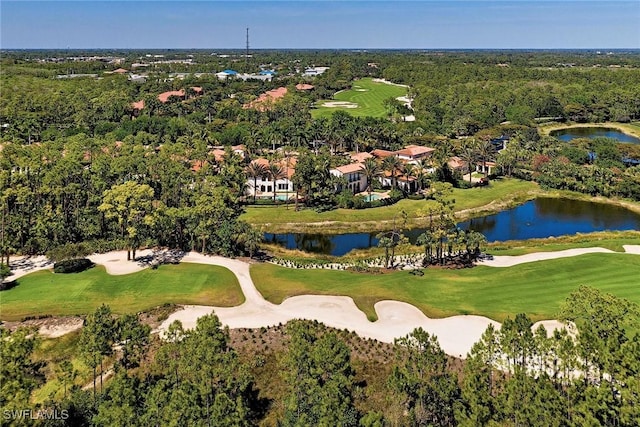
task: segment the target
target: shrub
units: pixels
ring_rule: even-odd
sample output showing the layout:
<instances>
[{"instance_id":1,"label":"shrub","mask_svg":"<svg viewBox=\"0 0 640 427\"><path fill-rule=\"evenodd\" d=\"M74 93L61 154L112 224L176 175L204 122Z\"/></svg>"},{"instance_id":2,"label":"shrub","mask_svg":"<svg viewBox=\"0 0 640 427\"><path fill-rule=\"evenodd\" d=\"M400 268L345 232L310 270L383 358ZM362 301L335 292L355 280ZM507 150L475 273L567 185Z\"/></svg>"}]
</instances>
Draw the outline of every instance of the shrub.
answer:
<instances>
[{"instance_id":1,"label":"shrub","mask_svg":"<svg viewBox=\"0 0 640 427\"><path fill-rule=\"evenodd\" d=\"M94 266L94 263L90 260L86 258L78 258L76 259L71 259L63 261L58 262L54 264L54 272L57 273L64 273L62 274L81 272L86 270Z\"/></svg>"},{"instance_id":2,"label":"shrub","mask_svg":"<svg viewBox=\"0 0 640 427\"><path fill-rule=\"evenodd\" d=\"M422 194L412 194L407 197L407 198L411 200L421 200L425 199L425 196Z\"/></svg>"}]
</instances>

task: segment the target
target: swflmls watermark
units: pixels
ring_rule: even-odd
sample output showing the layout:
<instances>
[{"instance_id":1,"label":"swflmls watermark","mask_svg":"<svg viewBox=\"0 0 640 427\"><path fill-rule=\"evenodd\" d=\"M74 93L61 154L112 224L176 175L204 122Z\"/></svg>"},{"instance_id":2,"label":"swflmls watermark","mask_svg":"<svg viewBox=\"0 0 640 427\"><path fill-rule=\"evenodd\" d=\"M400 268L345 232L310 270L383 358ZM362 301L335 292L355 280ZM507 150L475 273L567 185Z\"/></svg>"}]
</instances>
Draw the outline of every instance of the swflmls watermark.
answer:
<instances>
[{"instance_id":1,"label":"swflmls watermark","mask_svg":"<svg viewBox=\"0 0 640 427\"><path fill-rule=\"evenodd\" d=\"M3 410L3 418L6 420L24 419L39 420L67 420L69 416L68 410L46 409L33 410L31 409L21 409L17 410Z\"/></svg>"}]
</instances>

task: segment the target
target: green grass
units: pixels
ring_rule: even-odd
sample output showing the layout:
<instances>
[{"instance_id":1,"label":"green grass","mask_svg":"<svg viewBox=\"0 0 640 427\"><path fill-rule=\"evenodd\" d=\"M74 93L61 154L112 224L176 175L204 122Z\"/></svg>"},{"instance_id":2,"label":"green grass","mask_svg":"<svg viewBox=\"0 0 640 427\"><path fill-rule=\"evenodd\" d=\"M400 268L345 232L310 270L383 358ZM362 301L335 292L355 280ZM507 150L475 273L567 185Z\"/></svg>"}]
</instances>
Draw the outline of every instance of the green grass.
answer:
<instances>
[{"instance_id":1,"label":"green grass","mask_svg":"<svg viewBox=\"0 0 640 427\"><path fill-rule=\"evenodd\" d=\"M42 369L46 379L44 384L33 392L32 399L35 403L41 403L53 396L62 399L64 392L64 387L62 382L58 380L57 366L63 361L68 360L72 363L77 373L74 382L75 385L82 386L87 383L92 379L92 370L79 358L79 343L81 331L75 331L61 337L50 339L43 339L38 348L35 350L33 359L37 362L42 362L46 366Z\"/></svg>"},{"instance_id":2,"label":"green grass","mask_svg":"<svg viewBox=\"0 0 640 427\"><path fill-rule=\"evenodd\" d=\"M430 317L443 317L459 314L483 315L499 321L521 312L526 313L534 320L555 318L561 304L569 294L581 285L589 285L640 304L640 256L625 254L586 254L575 257L523 264L508 268L496 268L480 266L471 269L455 270L427 269L423 277L414 276L405 271L378 275L326 270L294 270L267 264L252 265L251 274L258 289L268 301L279 304L287 297L306 294L343 295L352 297L359 308L371 319L377 318L373 306L378 301L388 299L402 301L415 305Z\"/></svg>"},{"instance_id":3,"label":"green grass","mask_svg":"<svg viewBox=\"0 0 640 427\"><path fill-rule=\"evenodd\" d=\"M156 270L148 269L128 275L109 275L101 265L81 273L63 275L45 271L36 272L20 278L17 286L9 290L0 293L0 319L5 320L19 320L25 316L86 314L93 311L103 303L108 304L114 313L133 313L147 310L165 303L234 306L241 304L244 298L236 278L228 269L221 267L188 263L176 265L162 265Z\"/></svg>"},{"instance_id":4,"label":"green grass","mask_svg":"<svg viewBox=\"0 0 640 427\"><path fill-rule=\"evenodd\" d=\"M371 78L364 78L353 82L352 89L341 91L335 94L333 101L351 102L359 106L355 108L327 107L322 106L326 101L317 101L318 108L312 111L312 118L329 117L336 111L341 110L358 117L366 116L375 117L385 117L387 113L383 103L384 99L401 97L407 95L407 88L399 86L383 83L373 82Z\"/></svg>"},{"instance_id":5,"label":"green grass","mask_svg":"<svg viewBox=\"0 0 640 427\"><path fill-rule=\"evenodd\" d=\"M309 224L313 229L315 223L320 226L323 233L363 230L382 230L390 226L380 221L390 221L402 211L406 212L409 219L409 225L418 226L426 221L426 210L436 203L430 200L415 200L403 199L394 205L360 210L352 209L338 209L321 213L308 209L297 211L280 206L248 207L240 218L252 224L261 226L264 231L274 232L303 231L305 224ZM518 203L534 198L540 191L538 185L531 182L514 179L493 180L490 186L467 189L454 189L452 197L456 200L456 211L462 211L490 205L487 210L501 210L505 204Z\"/></svg>"}]
</instances>

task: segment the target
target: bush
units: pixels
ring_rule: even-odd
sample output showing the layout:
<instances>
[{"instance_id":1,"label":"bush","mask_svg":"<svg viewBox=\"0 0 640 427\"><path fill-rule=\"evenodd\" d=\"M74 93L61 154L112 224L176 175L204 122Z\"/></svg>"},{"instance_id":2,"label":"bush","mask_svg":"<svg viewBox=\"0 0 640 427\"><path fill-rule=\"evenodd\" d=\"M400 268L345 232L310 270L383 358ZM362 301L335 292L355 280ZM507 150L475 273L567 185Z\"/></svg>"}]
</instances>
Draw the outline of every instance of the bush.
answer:
<instances>
[{"instance_id":1,"label":"bush","mask_svg":"<svg viewBox=\"0 0 640 427\"><path fill-rule=\"evenodd\" d=\"M86 270L94 266L94 263L90 260L86 258L77 258L58 262L54 264L54 272L57 273L64 273L62 274L81 272Z\"/></svg>"},{"instance_id":2,"label":"bush","mask_svg":"<svg viewBox=\"0 0 640 427\"><path fill-rule=\"evenodd\" d=\"M412 194L407 197L407 198L411 200L421 200L425 199L425 196L422 194Z\"/></svg>"},{"instance_id":3,"label":"bush","mask_svg":"<svg viewBox=\"0 0 640 427\"><path fill-rule=\"evenodd\" d=\"M468 189L474 187L474 184L469 182L469 181L464 180L460 180L456 182L456 187L460 189Z\"/></svg>"}]
</instances>

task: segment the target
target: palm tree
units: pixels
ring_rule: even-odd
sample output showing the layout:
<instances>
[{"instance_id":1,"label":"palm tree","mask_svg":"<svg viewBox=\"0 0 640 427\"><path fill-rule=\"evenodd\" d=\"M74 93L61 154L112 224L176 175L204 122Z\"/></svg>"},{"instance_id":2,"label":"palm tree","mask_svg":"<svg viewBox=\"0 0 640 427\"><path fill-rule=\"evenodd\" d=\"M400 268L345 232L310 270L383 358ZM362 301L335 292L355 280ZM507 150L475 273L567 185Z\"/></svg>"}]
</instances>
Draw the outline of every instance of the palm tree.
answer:
<instances>
[{"instance_id":1,"label":"palm tree","mask_svg":"<svg viewBox=\"0 0 640 427\"><path fill-rule=\"evenodd\" d=\"M494 152L493 146L489 140L483 139L477 142L476 147L478 158L482 161L484 173L486 178L488 174L486 167L486 162L490 159Z\"/></svg>"},{"instance_id":2,"label":"palm tree","mask_svg":"<svg viewBox=\"0 0 640 427\"><path fill-rule=\"evenodd\" d=\"M399 158L395 156L390 156L384 159L383 164L383 168L390 171L392 175L392 183L393 188L397 188L396 173L402 166L402 163Z\"/></svg>"},{"instance_id":3,"label":"palm tree","mask_svg":"<svg viewBox=\"0 0 640 427\"><path fill-rule=\"evenodd\" d=\"M461 151L460 156L469 166L469 184L472 180L472 172L471 165L474 165L479 156L475 140L471 140L471 143L464 146Z\"/></svg>"},{"instance_id":4,"label":"palm tree","mask_svg":"<svg viewBox=\"0 0 640 427\"><path fill-rule=\"evenodd\" d=\"M416 168L416 177L418 184L418 190L423 190L423 185L427 177L427 171L431 165L431 160L424 158L417 161Z\"/></svg>"},{"instance_id":5,"label":"palm tree","mask_svg":"<svg viewBox=\"0 0 640 427\"><path fill-rule=\"evenodd\" d=\"M276 201L276 194L277 186L276 181L286 177L285 170L279 164L273 163L269 165L267 172L273 181L273 198L274 204Z\"/></svg>"},{"instance_id":6,"label":"palm tree","mask_svg":"<svg viewBox=\"0 0 640 427\"><path fill-rule=\"evenodd\" d=\"M361 166L361 170L365 177L367 181L367 187L369 195L369 201L371 201L371 196L373 183L374 179L378 178L382 174L382 170L380 166L377 161L373 158L367 158Z\"/></svg>"},{"instance_id":7,"label":"palm tree","mask_svg":"<svg viewBox=\"0 0 640 427\"><path fill-rule=\"evenodd\" d=\"M407 181L407 185L409 185L409 178L414 177L414 173L416 168L414 164L408 163L407 163L403 165L402 170L402 174L406 177Z\"/></svg>"},{"instance_id":8,"label":"palm tree","mask_svg":"<svg viewBox=\"0 0 640 427\"><path fill-rule=\"evenodd\" d=\"M263 164L254 161L249 164L246 170L248 176L253 179L254 204L256 203L257 185L257 179L260 177L266 176L268 173L267 167Z\"/></svg>"}]
</instances>

